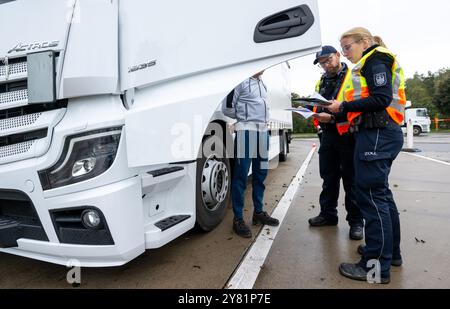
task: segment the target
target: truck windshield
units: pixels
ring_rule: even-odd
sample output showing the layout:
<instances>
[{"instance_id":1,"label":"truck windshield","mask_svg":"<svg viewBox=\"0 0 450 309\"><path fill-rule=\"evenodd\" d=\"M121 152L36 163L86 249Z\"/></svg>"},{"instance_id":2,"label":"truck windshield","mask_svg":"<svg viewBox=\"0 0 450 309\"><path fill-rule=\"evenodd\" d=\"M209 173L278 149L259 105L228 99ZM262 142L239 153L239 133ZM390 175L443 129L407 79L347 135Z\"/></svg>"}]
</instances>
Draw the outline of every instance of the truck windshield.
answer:
<instances>
[{"instance_id":1,"label":"truck windshield","mask_svg":"<svg viewBox=\"0 0 450 309\"><path fill-rule=\"evenodd\" d=\"M427 110L417 110L417 117L428 117Z\"/></svg>"},{"instance_id":2,"label":"truck windshield","mask_svg":"<svg viewBox=\"0 0 450 309\"><path fill-rule=\"evenodd\" d=\"M0 0L0 5L6 3L14 1L17 1L15 0Z\"/></svg>"}]
</instances>

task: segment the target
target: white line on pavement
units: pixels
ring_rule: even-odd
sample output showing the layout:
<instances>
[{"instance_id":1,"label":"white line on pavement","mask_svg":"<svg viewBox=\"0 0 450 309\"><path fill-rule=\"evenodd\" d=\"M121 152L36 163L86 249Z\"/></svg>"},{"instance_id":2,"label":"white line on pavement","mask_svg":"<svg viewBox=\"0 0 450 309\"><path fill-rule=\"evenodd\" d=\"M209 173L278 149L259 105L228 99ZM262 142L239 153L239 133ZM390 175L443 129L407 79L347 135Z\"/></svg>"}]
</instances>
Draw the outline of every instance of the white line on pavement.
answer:
<instances>
[{"instance_id":1,"label":"white line on pavement","mask_svg":"<svg viewBox=\"0 0 450 309\"><path fill-rule=\"evenodd\" d=\"M240 265L226 286L229 289L252 289L256 281L277 234L282 223L290 207L296 193L302 182L309 164L316 150L316 145L313 145L313 149L312 149L295 177L289 186L283 197L273 212L272 217L277 218L280 222L280 226L276 227L272 227L264 226L262 230L258 236Z\"/></svg>"},{"instance_id":2,"label":"white line on pavement","mask_svg":"<svg viewBox=\"0 0 450 309\"><path fill-rule=\"evenodd\" d=\"M450 163L434 159L428 157L422 156L419 155L406 152L402 152L405 154L416 157L423 159L429 160L435 162L450 166Z\"/></svg>"}]
</instances>

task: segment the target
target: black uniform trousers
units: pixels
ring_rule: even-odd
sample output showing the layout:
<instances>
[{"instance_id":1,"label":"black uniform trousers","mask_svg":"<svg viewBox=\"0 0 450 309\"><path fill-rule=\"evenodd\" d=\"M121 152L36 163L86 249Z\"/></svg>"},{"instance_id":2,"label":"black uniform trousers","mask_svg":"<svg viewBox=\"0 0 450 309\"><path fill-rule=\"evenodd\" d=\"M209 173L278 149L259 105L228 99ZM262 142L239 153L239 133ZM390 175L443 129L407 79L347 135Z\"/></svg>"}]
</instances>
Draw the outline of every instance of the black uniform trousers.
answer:
<instances>
[{"instance_id":1,"label":"black uniform trousers","mask_svg":"<svg viewBox=\"0 0 450 309\"><path fill-rule=\"evenodd\" d=\"M367 129L361 128L355 136L356 140L355 155L355 176L357 192L357 203L362 212L365 222L365 238L366 246L359 266L373 270L374 262L378 261L381 268L381 277L386 278L390 276L391 259L401 259L400 246L400 224L399 215L388 180L393 162L403 147L403 135L400 127L391 120L386 129Z\"/></svg>"},{"instance_id":2,"label":"black uniform trousers","mask_svg":"<svg viewBox=\"0 0 450 309\"><path fill-rule=\"evenodd\" d=\"M322 134L319 152L319 157L320 175L323 180L323 184L322 191L320 195L321 216L332 222L338 222L338 213L337 211L340 188L340 181L342 177L345 193L345 205L347 212L347 220L350 226L364 226L362 215L356 202L355 197L354 166L354 153L355 141L353 135L347 134L340 136L337 130L324 129Z\"/></svg>"}]
</instances>

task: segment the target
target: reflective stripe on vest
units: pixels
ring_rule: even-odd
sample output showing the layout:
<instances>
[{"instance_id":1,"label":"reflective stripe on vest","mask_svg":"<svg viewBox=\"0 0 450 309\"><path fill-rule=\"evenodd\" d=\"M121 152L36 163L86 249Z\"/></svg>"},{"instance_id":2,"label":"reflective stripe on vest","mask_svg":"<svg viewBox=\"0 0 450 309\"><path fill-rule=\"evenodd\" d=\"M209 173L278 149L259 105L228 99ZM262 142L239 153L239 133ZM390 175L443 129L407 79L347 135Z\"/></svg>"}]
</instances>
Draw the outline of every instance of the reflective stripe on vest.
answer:
<instances>
[{"instance_id":1,"label":"reflective stripe on vest","mask_svg":"<svg viewBox=\"0 0 450 309\"><path fill-rule=\"evenodd\" d=\"M313 124L316 129L319 127L319 120L317 118L313 118ZM313 107L313 112L316 113L317 113L318 109L318 107Z\"/></svg>"},{"instance_id":2,"label":"reflective stripe on vest","mask_svg":"<svg viewBox=\"0 0 450 309\"><path fill-rule=\"evenodd\" d=\"M368 58L376 52L385 53L395 61L392 67L392 75L393 99L389 107L386 109L389 115L397 124L401 124L404 119L404 112L406 103L405 84L404 71L396 59L395 55L385 48L381 47L377 47L362 58L352 70L352 78L347 81L344 88L344 97L346 102L349 102L369 97L369 91L366 79L362 76L361 71L365 65ZM348 112L348 118L349 122L353 122L356 118L362 114L361 112Z\"/></svg>"},{"instance_id":3,"label":"reflective stripe on vest","mask_svg":"<svg viewBox=\"0 0 450 309\"><path fill-rule=\"evenodd\" d=\"M351 77L351 72L349 68L347 71L343 82L336 98L337 101L342 102L344 101L344 87L348 81ZM349 122L343 122L341 123L336 123L336 126L339 134L342 135L348 132L350 128L351 123ZM317 83L316 88L316 92L319 93L322 79ZM318 124L319 126L319 121L316 119L314 119L314 125L317 129ZM317 113L317 107L314 107L313 111ZM316 124L317 121L317 126Z\"/></svg>"},{"instance_id":4,"label":"reflective stripe on vest","mask_svg":"<svg viewBox=\"0 0 450 309\"><path fill-rule=\"evenodd\" d=\"M313 118L313 124L316 129L319 127L319 120L317 118ZM319 93L320 89L320 87L322 79L320 79L316 85L316 92ZM314 108L313 106L313 112L316 113L317 113L318 109L319 108L315 106Z\"/></svg>"}]
</instances>

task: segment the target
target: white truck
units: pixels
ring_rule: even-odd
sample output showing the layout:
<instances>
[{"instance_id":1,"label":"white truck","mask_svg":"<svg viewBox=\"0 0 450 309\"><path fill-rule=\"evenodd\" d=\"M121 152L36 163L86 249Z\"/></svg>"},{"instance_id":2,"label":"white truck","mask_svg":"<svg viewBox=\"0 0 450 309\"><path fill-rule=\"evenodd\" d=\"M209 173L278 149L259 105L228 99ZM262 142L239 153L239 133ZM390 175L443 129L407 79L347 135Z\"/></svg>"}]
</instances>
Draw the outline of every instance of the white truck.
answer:
<instances>
[{"instance_id":1,"label":"white truck","mask_svg":"<svg viewBox=\"0 0 450 309\"><path fill-rule=\"evenodd\" d=\"M431 133L430 125L431 127L431 120L429 116L426 108L416 108L406 107L405 112L404 124L402 127L403 133L406 135L407 125L410 120L413 127L413 135L418 136L423 133Z\"/></svg>"},{"instance_id":2,"label":"white truck","mask_svg":"<svg viewBox=\"0 0 450 309\"><path fill-rule=\"evenodd\" d=\"M281 109L290 106L290 86L280 77L288 72L286 61L316 52L321 45L317 0L242 1L178 0L155 1L139 0L0 0L0 251L62 265L75 260L83 267L121 266L149 249L161 247L197 225L208 232L222 221L230 193L230 163L234 140L226 128L228 119L219 111L221 103L235 86L262 69L272 68L265 74L273 117L270 124L272 157L287 155L287 132L292 126L292 116Z\"/></svg>"}]
</instances>

